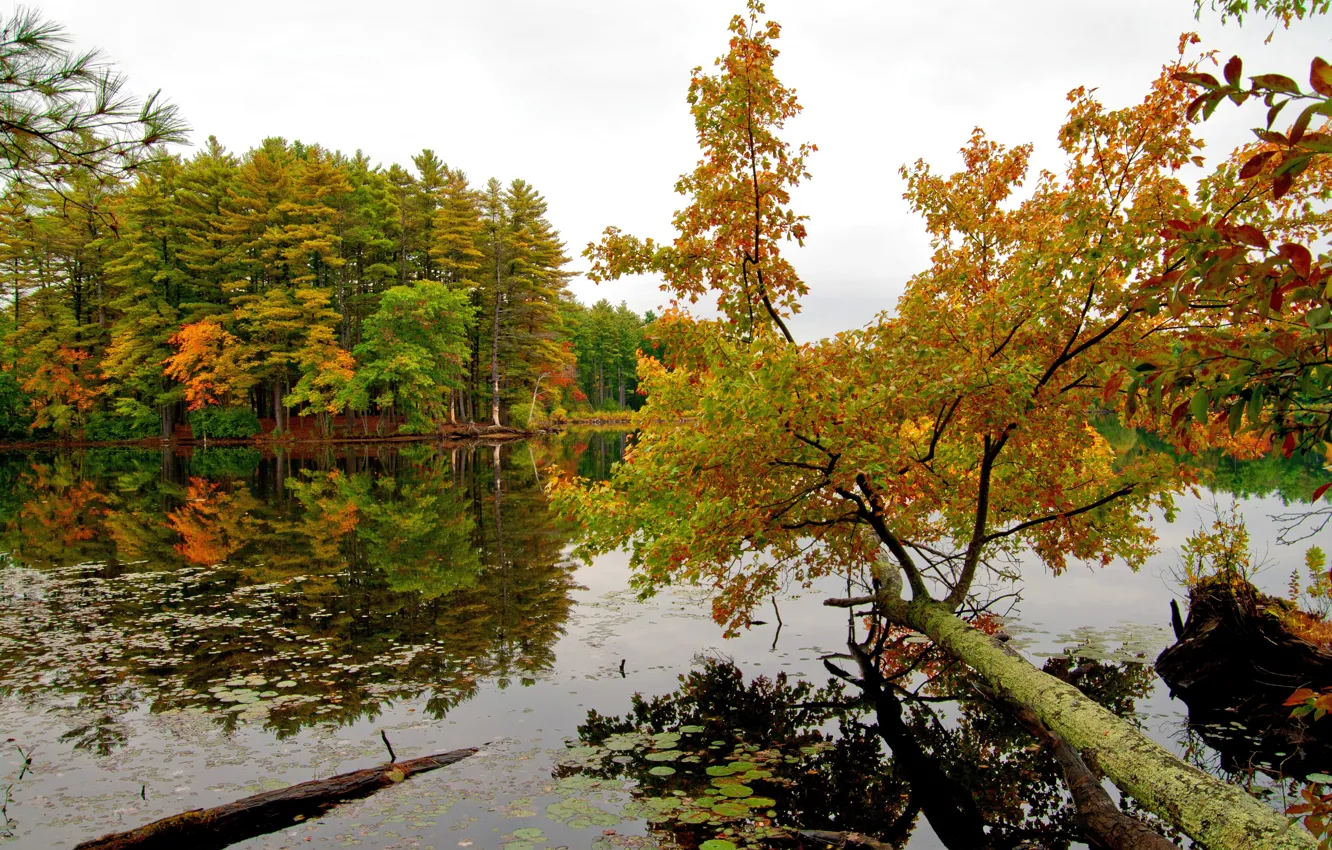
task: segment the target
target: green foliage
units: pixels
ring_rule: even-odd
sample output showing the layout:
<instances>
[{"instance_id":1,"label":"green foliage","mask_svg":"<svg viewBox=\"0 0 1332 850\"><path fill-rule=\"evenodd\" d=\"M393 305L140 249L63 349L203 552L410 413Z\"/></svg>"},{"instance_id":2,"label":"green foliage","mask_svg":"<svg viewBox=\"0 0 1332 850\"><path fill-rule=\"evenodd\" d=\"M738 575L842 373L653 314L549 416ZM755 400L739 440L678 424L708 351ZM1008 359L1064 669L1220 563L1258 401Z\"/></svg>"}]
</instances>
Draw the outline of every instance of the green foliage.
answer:
<instances>
[{"instance_id":1,"label":"green foliage","mask_svg":"<svg viewBox=\"0 0 1332 850\"><path fill-rule=\"evenodd\" d=\"M642 398L638 393L638 354L645 347L644 330L645 321L622 304L615 308L604 298L589 307L570 301L566 307L566 323L572 331L573 349L577 365L578 389L595 410L619 410L641 407Z\"/></svg>"},{"instance_id":2,"label":"green foliage","mask_svg":"<svg viewBox=\"0 0 1332 850\"><path fill-rule=\"evenodd\" d=\"M0 439L21 439L30 436L32 421L27 394L23 392L12 370L0 371Z\"/></svg>"},{"instance_id":3,"label":"green foliage","mask_svg":"<svg viewBox=\"0 0 1332 850\"><path fill-rule=\"evenodd\" d=\"M378 311L365 321L365 339L354 351L362 365L342 392L342 400L353 408L366 409L372 403L404 411L409 416L404 431L428 432L448 413L449 391L462 389L469 349L468 340L475 312L467 292L429 281L392 288L383 294Z\"/></svg>"},{"instance_id":4,"label":"green foliage","mask_svg":"<svg viewBox=\"0 0 1332 850\"><path fill-rule=\"evenodd\" d=\"M225 446L208 448L197 451L189 458L188 467L191 475L208 479L249 479L254 475L262 460L262 452L251 447Z\"/></svg>"},{"instance_id":5,"label":"green foliage","mask_svg":"<svg viewBox=\"0 0 1332 850\"><path fill-rule=\"evenodd\" d=\"M137 440L157 438L161 436L160 421L155 411L144 409L133 415L121 415L111 412L96 412L90 415L84 427L84 439L91 441L110 441Z\"/></svg>"},{"instance_id":6,"label":"green foliage","mask_svg":"<svg viewBox=\"0 0 1332 850\"><path fill-rule=\"evenodd\" d=\"M234 407L230 408L207 407L189 412L189 424L196 439L232 439L253 437L263 431L256 413L250 407Z\"/></svg>"},{"instance_id":7,"label":"green foliage","mask_svg":"<svg viewBox=\"0 0 1332 850\"><path fill-rule=\"evenodd\" d=\"M1249 533L1236 503L1227 511L1218 507L1210 529L1200 529L1187 540L1182 550L1182 564L1185 582L1191 587L1213 579L1219 579L1236 587L1252 581L1255 570L1249 551Z\"/></svg>"},{"instance_id":8,"label":"green foliage","mask_svg":"<svg viewBox=\"0 0 1332 850\"><path fill-rule=\"evenodd\" d=\"M1293 571L1289 583L1289 597L1291 601L1319 619L1326 620L1332 613L1332 574L1328 571L1326 554L1319 546L1311 546L1305 552L1305 576L1302 582L1299 570Z\"/></svg>"},{"instance_id":9,"label":"green foliage","mask_svg":"<svg viewBox=\"0 0 1332 850\"><path fill-rule=\"evenodd\" d=\"M1232 18L1242 25L1245 15L1251 12L1279 21L1289 28L1293 20L1325 14L1332 8L1332 0L1251 0L1211 0L1194 0L1195 15L1200 17L1205 6L1209 6L1214 12L1219 12L1223 23Z\"/></svg>"}]
</instances>

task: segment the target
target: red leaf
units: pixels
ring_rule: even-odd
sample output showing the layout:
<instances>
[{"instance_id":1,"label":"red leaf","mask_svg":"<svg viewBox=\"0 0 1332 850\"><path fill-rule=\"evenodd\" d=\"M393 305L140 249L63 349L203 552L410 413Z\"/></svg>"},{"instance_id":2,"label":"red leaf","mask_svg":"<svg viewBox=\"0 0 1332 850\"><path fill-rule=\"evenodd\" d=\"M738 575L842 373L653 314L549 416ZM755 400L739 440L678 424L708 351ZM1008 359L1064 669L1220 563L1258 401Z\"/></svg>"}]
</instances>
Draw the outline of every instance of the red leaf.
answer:
<instances>
[{"instance_id":1,"label":"red leaf","mask_svg":"<svg viewBox=\"0 0 1332 850\"><path fill-rule=\"evenodd\" d=\"M1252 225L1246 224L1234 228L1234 232L1237 237L1246 244L1265 250L1270 249L1270 244L1265 235L1256 227Z\"/></svg>"},{"instance_id":2,"label":"red leaf","mask_svg":"<svg viewBox=\"0 0 1332 850\"><path fill-rule=\"evenodd\" d=\"M1332 482L1329 482L1318 487L1314 492L1310 500L1311 502L1315 502L1332 487Z\"/></svg>"},{"instance_id":3,"label":"red leaf","mask_svg":"<svg viewBox=\"0 0 1332 850\"><path fill-rule=\"evenodd\" d=\"M1269 307L1271 311L1276 312L1280 311L1283 301L1283 291L1279 288L1275 288L1272 293L1269 300Z\"/></svg>"},{"instance_id":4,"label":"red leaf","mask_svg":"<svg viewBox=\"0 0 1332 850\"><path fill-rule=\"evenodd\" d=\"M1315 91L1325 96L1332 96L1332 66L1321 58L1317 57L1312 60L1310 74L1310 82Z\"/></svg>"},{"instance_id":5,"label":"red leaf","mask_svg":"<svg viewBox=\"0 0 1332 850\"><path fill-rule=\"evenodd\" d=\"M1294 93L1299 91L1298 84L1291 78L1278 74L1262 74L1251 78L1255 86L1271 91L1286 93Z\"/></svg>"},{"instance_id":6,"label":"red leaf","mask_svg":"<svg viewBox=\"0 0 1332 850\"><path fill-rule=\"evenodd\" d=\"M1125 379L1125 373L1121 371L1112 376L1106 383L1103 392L1103 401L1108 402L1112 396L1116 394L1122 385Z\"/></svg>"},{"instance_id":7,"label":"red leaf","mask_svg":"<svg viewBox=\"0 0 1332 850\"><path fill-rule=\"evenodd\" d=\"M1312 689L1306 688L1299 688L1282 704L1285 706L1293 706L1301 704L1307 700L1316 696L1316 694Z\"/></svg>"},{"instance_id":8,"label":"red leaf","mask_svg":"<svg viewBox=\"0 0 1332 850\"><path fill-rule=\"evenodd\" d=\"M1206 87L1215 89L1220 87L1220 83L1213 75L1205 73L1196 73L1178 72L1172 75L1174 79L1182 82L1205 86Z\"/></svg>"},{"instance_id":9,"label":"red leaf","mask_svg":"<svg viewBox=\"0 0 1332 850\"><path fill-rule=\"evenodd\" d=\"M1175 408L1171 416L1171 428L1177 427L1180 422L1184 419L1188 412L1189 402L1183 402Z\"/></svg>"},{"instance_id":10,"label":"red leaf","mask_svg":"<svg viewBox=\"0 0 1332 850\"><path fill-rule=\"evenodd\" d=\"M1246 161L1240 170L1239 175L1241 179L1249 179L1260 173L1265 163L1274 156L1278 152L1270 150L1258 153Z\"/></svg>"},{"instance_id":11,"label":"red leaf","mask_svg":"<svg viewBox=\"0 0 1332 850\"><path fill-rule=\"evenodd\" d=\"M1297 442L1295 434L1292 432L1287 434L1282 446L1282 452L1284 457L1288 459L1293 455Z\"/></svg>"},{"instance_id":12,"label":"red leaf","mask_svg":"<svg viewBox=\"0 0 1332 850\"><path fill-rule=\"evenodd\" d=\"M1242 70L1242 59L1237 55L1231 57L1224 67L1223 73L1227 82L1233 86L1238 86Z\"/></svg>"},{"instance_id":13,"label":"red leaf","mask_svg":"<svg viewBox=\"0 0 1332 850\"><path fill-rule=\"evenodd\" d=\"M1314 115L1322 105L1315 103L1305 108L1290 127L1289 134L1289 142L1292 146L1301 140L1311 121Z\"/></svg>"},{"instance_id":14,"label":"red leaf","mask_svg":"<svg viewBox=\"0 0 1332 850\"><path fill-rule=\"evenodd\" d=\"M1293 176L1289 173L1285 173L1276 177L1273 182L1273 192L1274 198L1279 199L1285 195L1290 189L1293 183Z\"/></svg>"},{"instance_id":15,"label":"red leaf","mask_svg":"<svg viewBox=\"0 0 1332 850\"><path fill-rule=\"evenodd\" d=\"M1302 277L1308 277L1311 269L1312 257L1310 251L1304 246L1294 243L1285 243L1279 247L1277 253L1291 263L1297 273Z\"/></svg>"},{"instance_id":16,"label":"red leaf","mask_svg":"<svg viewBox=\"0 0 1332 850\"><path fill-rule=\"evenodd\" d=\"M1208 100L1210 96L1205 94L1198 97L1190 103L1186 110L1186 119L1190 121L1196 120L1199 113Z\"/></svg>"}]
</instances>

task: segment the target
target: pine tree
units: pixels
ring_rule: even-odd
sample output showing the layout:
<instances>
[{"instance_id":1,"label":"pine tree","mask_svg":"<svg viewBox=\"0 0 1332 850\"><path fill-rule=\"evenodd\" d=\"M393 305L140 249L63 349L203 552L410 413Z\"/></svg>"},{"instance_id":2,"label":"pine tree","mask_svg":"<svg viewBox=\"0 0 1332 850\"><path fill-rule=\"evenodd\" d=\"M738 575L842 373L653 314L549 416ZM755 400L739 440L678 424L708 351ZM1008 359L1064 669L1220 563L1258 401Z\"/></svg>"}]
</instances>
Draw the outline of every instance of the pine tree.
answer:
<instances>
[{"instance_id":1,"label":"pine tree","mask_svg":"<svg viewBox=\"0 0 1332 850\"><path fill-rule=\"evenodd\" d=\"M177 404L184 400L183 388L165 375L162 363L175 352L169 341L181 325L180 305L192 290L192 276L179 257L186 240L178 219L174 184L182 172L179 164L170 160L152 173L145 173L117 204L115 213L122 224L118 235L104 238L102 247L108 256L104 269L109 288L117 294L108 304L114 318L101 370L109 408L118 416L131 420L158 419L162 438L171 436Z\"/></svg>"},{"instance_id":2,"label":"pine tree","mask_svg":"<svg viewBox=\"0 0 1332 850\"><path fill-rule=\"evenodd\" d=\"M222 229L237 177L239 162L211 135L203 149L195 156L183 164L178 179L179 188L174 194L176 205L175 214L185 240L179 252L180 262L191 274L191 289L183 303L197 302L217 309L225 307L228 289L243 275L238 262L244 258L233 248L234 242Z\"/></svg>"}]
</instances>

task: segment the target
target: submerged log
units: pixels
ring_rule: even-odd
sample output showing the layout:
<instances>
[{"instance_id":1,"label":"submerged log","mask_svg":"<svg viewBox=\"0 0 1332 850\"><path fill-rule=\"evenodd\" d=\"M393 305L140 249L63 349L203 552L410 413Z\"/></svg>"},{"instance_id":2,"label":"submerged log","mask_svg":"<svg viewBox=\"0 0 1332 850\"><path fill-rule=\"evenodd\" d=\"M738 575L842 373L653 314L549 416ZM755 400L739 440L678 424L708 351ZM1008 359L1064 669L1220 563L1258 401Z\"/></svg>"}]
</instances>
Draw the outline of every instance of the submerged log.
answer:
<instances>
[{"instance_id":1,"label":"submerged log","mask_svg":"<svg viewBox=\"0 0 1332 850\"><path fill-rule=\"evenodd\" d=\"M1041 671L1002 644L959 619L948 607L933 600L885 605L892 618L929 636L939 647L975 670L1005 701L1029 708L1047 728L1059 735L1083 755L1093 757L1108 777L1122 790L1147 809L1211 850L1316 850L1313 835L1241 789L1185 763L1131 725L1068 684Z\"/></svg>"},{"instance_id":2,"label":"submerged log","mask_svg":"<svg viewBox=\"0 0 1332 850\"><path fill-rule=\"evenodd\" d=\"M1284 701L1299 687L1321 688L1332 681L1332 648L1303 639L1289 629L1290 603L1265 595L1246 582L1211 579L1190 589L1188 618L1177 631L1177 642L1163 651L1156 661L1157 673L1188 706L1190 726L1222 755L1222 768L1234 772L1258 765L1270 765L1288 776L1298 776L1310 770L1324 770L1332 760L1332 726L1292 717Z\"/></svg>"},{"instance_id":3,"label":"submerged log","mask_svg":"<svg viewBox=\"0 0 1332 850\"><path fill-rule=\"evenodd\" d=\"M881 841L871 836L855 832L841 832L821 830L803 830L798 830L798 835L811 840L821 846L850 850L856 850L861 847L867 850L896 850L897 845Z\"/></svg>"},{"instance_id":4,"label":"submerged log","mask_svg":"<svg viewBox=\"0 0 1332 850\"><path fill-rule=\"evenodd\" d=\"M127 832L114 833L76 845L75 850L167 850L188 846L192 850L216 850L247 839L279 830L307 818L319 815L341 802L364 797L416 774L436 769L459 761L477 752L476 748L468 748L355 771L257 794L228 804L206 809L198 809L161 819Z\"/></svg>"}]
</instances>

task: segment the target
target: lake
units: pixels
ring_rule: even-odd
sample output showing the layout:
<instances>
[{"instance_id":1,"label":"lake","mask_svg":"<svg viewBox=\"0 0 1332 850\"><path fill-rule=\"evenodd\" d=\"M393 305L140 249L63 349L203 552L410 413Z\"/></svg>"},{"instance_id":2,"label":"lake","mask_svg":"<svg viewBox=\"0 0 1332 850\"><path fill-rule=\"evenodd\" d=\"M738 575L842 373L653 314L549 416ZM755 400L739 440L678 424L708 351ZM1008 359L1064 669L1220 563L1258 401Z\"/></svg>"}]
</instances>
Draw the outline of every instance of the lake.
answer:
<instances>
[{"instance_id":1,"label":"lake","mask_svg":"<svg viewBox=\"0 0 1332 850\"><path fill-rule=\"evenodd\" d=\"M502 445L359 444L270 452L225 446L182 453L118 449L0 454L0 835L17 847L59 847L193 808L381 763L385 735L400 758L478 746L477 755L240 847L558 848L654 846L669 834L683 847L727 828L734 843L759 842L770 826L874 816L865 827L892 825L910 848L953 846L930 769L889 765L861 722L835 717L820 706L846 697L790 692L797 681L827 682L822 656L846 651L847 616L819 604L844 590L835 579L787 591L740 637L723 641L703 591L683 587L640 601L628 587L628 556L618 552L586 565L569 560L572 527L548 511L540 486L551 467L603 479L629 439L620 431L572 431L551 439ZM1005 628L1034 662L1078 671L1088 688L1166 745L1212 771L1234 771L1234 757L1216 751L1185 723L1185 710L1147 666L1172 639L1168 620L1184 538L1234 501L1250 525L1262 589L1281 594L1310 541L1282 544L1280 515L1296 511L1324 475L1315 461L1274 457L1245 464L1211 457L1214 487L1181 497L1176 522L1155 518L1161 550L1144 569L1074 567L1058 578L1025 563L1020 598L1006 601ZM1022 836L1060 843L1070 831L1056 777L1024 740L965 700L913 703L903 712L902 741L966 794L957 805ZM628 725L605 719L630 712L634 693L659 698ZM1120 432L1113 439L1122 452L1159 450L1149 440ZM843 803L817 796L840 783L870 796ZM876 759L889 778L876 780L846 765ZM763 674L777 686L745 691L743 681ZM1259 782L1279 805L1281 782Z\"/></svg>"}]
</instances>

